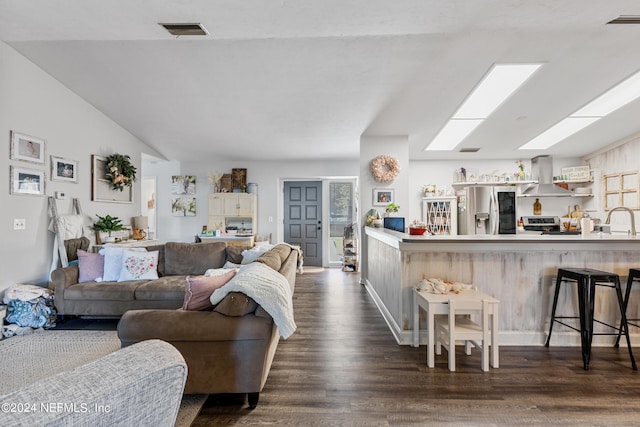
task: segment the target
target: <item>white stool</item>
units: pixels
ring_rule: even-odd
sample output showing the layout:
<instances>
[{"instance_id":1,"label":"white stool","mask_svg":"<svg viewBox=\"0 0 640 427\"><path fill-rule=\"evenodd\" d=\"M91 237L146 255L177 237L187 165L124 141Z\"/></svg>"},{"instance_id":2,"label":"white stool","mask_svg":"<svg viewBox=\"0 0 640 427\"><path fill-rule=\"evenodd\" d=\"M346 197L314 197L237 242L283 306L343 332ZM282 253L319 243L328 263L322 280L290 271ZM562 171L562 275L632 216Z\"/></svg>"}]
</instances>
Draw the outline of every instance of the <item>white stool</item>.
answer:
<instances>
[{"instance_id":1,"label":"white stool","mask_svg":"<svg viewBox=\"0 0 640 427\"><path fill-rule=\"evenodd\" d=\"M495 315L493 309L494 301L480 300L462 300L448 299L449 311L447 316L439 316L435 321L436 354L441 354L441 347L444 346L448 352L448 365L450 371L455 371L455 341L465 341L465 354L470 355L472 346L478 348L482 355L482 371L489 371L489 342L491 338L491 331L489 327L489 315ZM497 337L493 337L492 344L491 364L494 368L498 368L498 354ZM467 314L480 313L480 324L472 321ZM492 321L496 321L495 316Z\"/></svg>"}]
</instances>

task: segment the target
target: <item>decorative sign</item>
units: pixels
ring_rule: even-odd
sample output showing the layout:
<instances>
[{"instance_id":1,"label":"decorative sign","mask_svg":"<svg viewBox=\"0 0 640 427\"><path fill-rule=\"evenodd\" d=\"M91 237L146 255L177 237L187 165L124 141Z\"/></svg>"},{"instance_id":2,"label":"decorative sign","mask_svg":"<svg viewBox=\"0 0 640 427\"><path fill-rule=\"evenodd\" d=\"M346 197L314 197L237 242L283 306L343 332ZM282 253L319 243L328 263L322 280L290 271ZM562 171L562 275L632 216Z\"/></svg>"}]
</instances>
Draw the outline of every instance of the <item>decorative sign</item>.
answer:
<instances>
[{"instance_id":1,"label":"decorative sign","mask_svg":"<svg viewBox=\"0 0 640 427\"><path fill-rule=\"evenodd\" d=\"M563 180L577 181L581 180L585 181L590 180L590 166L576 166L574 167L566 167L561 169L562 177Z\"/></svg>"}]
</instances>

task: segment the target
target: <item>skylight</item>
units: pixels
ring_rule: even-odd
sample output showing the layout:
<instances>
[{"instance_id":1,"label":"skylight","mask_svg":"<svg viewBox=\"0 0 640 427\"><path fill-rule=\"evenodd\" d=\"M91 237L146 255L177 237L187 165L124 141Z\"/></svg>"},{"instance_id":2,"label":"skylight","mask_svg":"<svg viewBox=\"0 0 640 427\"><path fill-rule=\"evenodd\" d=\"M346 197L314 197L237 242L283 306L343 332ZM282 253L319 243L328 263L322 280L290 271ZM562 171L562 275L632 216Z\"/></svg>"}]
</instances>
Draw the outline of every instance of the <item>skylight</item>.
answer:
<instances>
[{"instance_id":1,"label":"skylight","mask_svg":"<svg viewBox=\"0 0 640 427\"><path fill-rule=\"evenodd\" d=\"M437 150L452 150L489 116L508 98L520 88L542 64L495 64L472 91L455 113L434 139L425 149L426 151Z\"/></svg>"}]
</instances>

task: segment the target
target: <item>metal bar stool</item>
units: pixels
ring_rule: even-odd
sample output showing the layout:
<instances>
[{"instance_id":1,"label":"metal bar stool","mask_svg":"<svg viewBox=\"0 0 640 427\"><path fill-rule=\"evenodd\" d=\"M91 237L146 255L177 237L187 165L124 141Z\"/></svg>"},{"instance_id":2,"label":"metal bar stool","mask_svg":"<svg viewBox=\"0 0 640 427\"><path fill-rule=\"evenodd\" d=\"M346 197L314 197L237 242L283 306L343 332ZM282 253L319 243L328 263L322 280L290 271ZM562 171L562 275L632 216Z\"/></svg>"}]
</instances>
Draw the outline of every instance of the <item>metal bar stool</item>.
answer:
<instances>
[{"instance_id":1,"label":"metal bar stool","mask_svg":"<svg viewBox=\"0 0 640 427\"><path fill-rule=\"evenodd\" d=\"M640 282L640 269L635 269L633 268L629 270L624 299L623 304L625 315L627 309L631 291L632 286L634 281ZM640 327L637 323L632 323L640 320L640 319L631 319L627 318L627 324L636 327ZM622 325L615 343L615 347L618 347L621 335Z\"/></svg>"},{"instance_id":2,"label":"metal bar stool","mask_svg":"<svg viewBox=\"0 0 640 427\"><path fill-rule=\"evenodd\" d=\"M591 352L592 339L594 335L618 335L624 332L626 338L633 371L638 369L632 352L619 277L617 274L586 268L567 268L558 270L550 326L545 346L548 348L554 323L559 323L573 330L580 332L584 370L588 370ZM621 324L619 328L601 321L594 318L595 294L596 285L615 288L621 315ZM561 282L575 283L578 287L579 316L556 316L556 310ZM604 332L594 333L593 328L594 321L615 330L615 332L603 333ZM564 322L563 319L575 319L580 318L580 329Z\"/></svg>"}]
</instances>

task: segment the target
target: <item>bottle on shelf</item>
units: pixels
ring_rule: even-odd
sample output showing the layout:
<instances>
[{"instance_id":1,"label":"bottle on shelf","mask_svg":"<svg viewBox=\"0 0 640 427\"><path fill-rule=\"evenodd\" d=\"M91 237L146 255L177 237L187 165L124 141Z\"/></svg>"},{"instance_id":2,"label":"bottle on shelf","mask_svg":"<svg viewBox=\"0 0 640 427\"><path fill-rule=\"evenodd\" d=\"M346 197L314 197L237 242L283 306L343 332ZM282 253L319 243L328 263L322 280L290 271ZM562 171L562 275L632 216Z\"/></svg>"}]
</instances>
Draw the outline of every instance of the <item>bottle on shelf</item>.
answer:
<instances>
[{"instance_id":1,"label":"bottle on shelf","mask_svg":"<svg viewBox=\"0 0 640 427\"><path fill-rule=\"evenodd\" d=\"M533 214L536 215L541 215L542 213L542 205L538 198L537 197L533 205Z\"/></svg>"}]
</instances>

